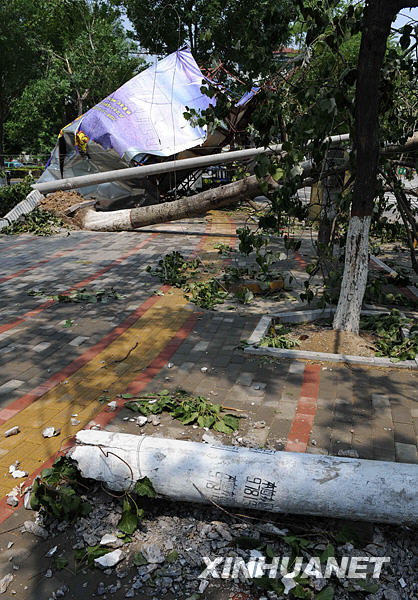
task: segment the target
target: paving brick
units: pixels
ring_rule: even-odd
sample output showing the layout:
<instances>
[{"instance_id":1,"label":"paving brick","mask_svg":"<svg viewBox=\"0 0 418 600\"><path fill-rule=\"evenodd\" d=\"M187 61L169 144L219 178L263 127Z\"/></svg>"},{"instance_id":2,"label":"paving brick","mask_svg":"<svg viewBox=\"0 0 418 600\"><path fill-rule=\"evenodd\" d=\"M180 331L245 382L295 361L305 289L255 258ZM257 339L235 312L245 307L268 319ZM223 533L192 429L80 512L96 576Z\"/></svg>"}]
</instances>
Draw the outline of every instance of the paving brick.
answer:
<instances>
[{"instance_id":1,"label":"paving brick","mask_svg":"<svg viewBox=\"0 0 418 600\"><path fill-rule=\"evenodd\" d=\"M49 342L40 342L40 343L33 347L33 351L36 352L42 352L49 348L51 345L51 343Z\"/></svg>"},{"instance_id":2,"label":"paving brick","mask_svg":"<svg viewBox=\"0 0 418 600\"><path fill-rule=\"evenodd\" d=\"M77 347L84 343L84 342L90 338L83 336L78 336L75 338L70 342L68 343L72 346L73 346Z\"/></svg>"},{"instance_id":3,"label":"paving brick","mask_svg":"<svg viewBox=\"0 0 418 600\"><path fill-rule=\"evenodd\" d=\"M416 445L398 442L395 442L396 459L399 462L411 463L418 464L418 458L417 449Z\"/></svg>"},{"instance_id":4,"label":"paving brick","mask_svg":"<svg viewBox=\"0 0 418 600\"><path fill-rule=\"evenodd\" d=\"M411 424L395 423L395 431L394 438L396 442L400 442L406 444L416 444L416 436L414 428Z\"/></svg>"},{"instance_id":5,"label":"paving brick","mask_svg":"<svg viewBox=\"0 0 418 600\"><path fill-rule=\"evenodd\" d=\"M370 460L374 458L374 450L372 440L362 442L354 438L352 443L352 447L358 452L360 458Z\"/></svg>"},{"instance_id":6,"label":"paving brick","mask_svg":"<svg viewBox=\"0 0 418 600\"><path fill-rule=\"evenodd\" d=\"M292 374L299 374L304 373L305 368L306 364L303 362L296 361L290 364L288 372Z\"/></svg>"},{"instance_id":7,"label":"paving brick","mask_svg":"<svg viewBox=\"0 0 418 600\"><path fill-rule=\"evenodd\" d=\"M198 342L193 348L192 351L195 352L203 352L207 350L209 346L210 341L200 341L202 342Z\"/></svg>"},{"instance_id":8,"label":"paving brick","mask_svg":"<svg viewBox=\"0 0 418 600\"><path fill-rule=\"evenodd\" d=\"M254 375L250 372L244 372L240 374L235 383L244 386L250 386L253 380Z\"/></svg>"},{"instance_id":9,"label":"paving brick","mask_svg":"<svg viewBox=\"0 0 418 600\"><path fill-rule=\"evenodd\" d=\"M392 405L391 412L392 410L393 421L397 422L398 423L404 423L406 424L411 423L412 419L411 411L409 407L403 406L396 406Z\"/></svg>"},{"instance_id":10,"label":"paving brick","mask_svg":"<svg viewBox=\"0 0 418 600\"><path fill-rule=\"evenodd\" d=\"M8 381L0 386L0 395L9 393L10 392L17 389L18 388L24 384L24 381L19 380L15 379L13 379Z\"/></svg>"},{"instance_id":11,"label":"paving brick","mask_svg":"<svg viewBox=\"0 0 418 600\"><path fill-rule=\"evenodd\" d=\"M373 451L373 459L378 460L394 462L395 460L395 447L394 445L390 448L383 448L381 447L377 448L375 447Z\"/></svg>"},{"instance_id":12,"label":"paving brick","mask_svg":"<svg viewBox=\"0 0 418 600\"><path fill-rule=\"evenodd\" d=\"M372 404L375 411L377 412L383 409L390 409L390 401L388 396L387 395L377 394L373 394L372 397Z\"/></svg>"}]
</instances>

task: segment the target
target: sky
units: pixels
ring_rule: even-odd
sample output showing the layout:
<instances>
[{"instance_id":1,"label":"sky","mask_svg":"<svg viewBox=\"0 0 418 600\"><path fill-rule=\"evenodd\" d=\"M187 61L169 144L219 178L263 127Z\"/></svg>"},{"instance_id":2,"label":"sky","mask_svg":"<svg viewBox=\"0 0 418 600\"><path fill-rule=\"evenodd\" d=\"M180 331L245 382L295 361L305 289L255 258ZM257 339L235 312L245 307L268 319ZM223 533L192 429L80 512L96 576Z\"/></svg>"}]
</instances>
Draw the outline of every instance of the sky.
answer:
<instances>
[{"instance_id":1,"label":"sky","mask_svg":"<svg viewBox=\"0 0 418 600\"><path fill-rule=\"evenodd\" d=\"M406 23L412 18L418 21L418 8L413 8L411 9L403 9L399 14L396 20L394 25L397 27L403 26Z\"/></svg>"}]
</instances>

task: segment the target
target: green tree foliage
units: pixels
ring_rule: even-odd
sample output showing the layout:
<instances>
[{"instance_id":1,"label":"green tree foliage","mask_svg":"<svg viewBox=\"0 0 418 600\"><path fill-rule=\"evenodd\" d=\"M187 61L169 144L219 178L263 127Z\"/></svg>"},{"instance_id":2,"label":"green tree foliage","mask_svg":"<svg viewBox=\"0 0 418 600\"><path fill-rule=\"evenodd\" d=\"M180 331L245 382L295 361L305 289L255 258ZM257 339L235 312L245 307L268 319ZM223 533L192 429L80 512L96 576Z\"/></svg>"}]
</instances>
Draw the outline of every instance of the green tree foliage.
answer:
<instances>
[{"instance_id":1,"label":"green tree foliage","mask_svg":"<svg viewBox=\"0 0 418 600\"><path fill-rule=\"evenodd\" d=\"M0 131L0 165L3 165L3 148L4 124L8 117L11 105L20 96L30 78L42 75L39 65L39 53L36 42L36 36L33 30L32 25L35 10L33 0L9 0L0 2Z\"/></svg>"},{"instance_id":2,"label":"green tree foliage","mask_svg":"<svg viewBox=\"0 0 418 600\"><path fill-rule=\"evenodd\" d=\"M60 129L132 77L144 63L136 54L135 45L128 39L120 21L118 11L105 2L84 0L43 0L38 2L26 0L31 7L31 20L28 26L36 60L36 68L27 69L21 83L19 90L10 101L10 110L5 128L9 147L17 152L23 150L34 152L47 153L53 144ZM18 46L14 51L19 54Z\"/></svg>"},{"instance_id":3,"label":"green tree foliage","mask_svg":"<svg viewBox=\"0 0 418 600\"><path fill-rule=\"evenodd\" d=\"M174 51L183 45L188 45L199 64L208 67L217 65L218 61L222 61L228 68L241 71L249 76L258 76L263 73L268 73L274 62L273 52L289 40L290 35L289 24L296 16L295 4L289 0L270 0L269 2L257 0L145 0L139 3L135 0L121 0L135 29L135 35L141 47L153 54L161 55Z\"/></svg>"}]
</instances>

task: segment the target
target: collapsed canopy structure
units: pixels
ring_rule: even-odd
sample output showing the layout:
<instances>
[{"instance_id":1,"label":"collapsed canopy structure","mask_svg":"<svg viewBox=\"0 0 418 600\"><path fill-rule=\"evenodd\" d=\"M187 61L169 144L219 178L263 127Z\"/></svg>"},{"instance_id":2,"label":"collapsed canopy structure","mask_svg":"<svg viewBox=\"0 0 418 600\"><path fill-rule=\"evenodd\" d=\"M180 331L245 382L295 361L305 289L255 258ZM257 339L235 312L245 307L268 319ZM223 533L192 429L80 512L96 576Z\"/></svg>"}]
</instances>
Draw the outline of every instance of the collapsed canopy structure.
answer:
<instances>
[{"instance_id":1,"label":"collapsed canopy structure","mask_svg":"<svg viewBox=\"0 0 418 600\"><path fill-rule=\"evenodd\" d=\"M48 165L38 183L158 162L168 157L186 158L195 155L192 149L197 148L206 155L214 152L228 142L228 135L234 131L248 111L246 106L252 95L237 104L225 129L219 128L213 132L208 140L206 126L200 126L184 117L184 113L193 109L198 115L215 104L215 100L202 93L201 88L206 79L200 70L189 49L183 48L157 62L130 80L87 112L62 129ZM159 201L161 192L166 192L170 186L170 178L166 176L166 180L138 179L121 182L110 182L83 188L79 190L86 198L95 197L103 208L115 208L128 198L135 205Z\"/></svg>"},{"instance_id":2,"label":"collapsed canopy structure","mask_svg":"<svg viewBox=\"0 0 418 600\"><path fill-rule=\"evenodd\" d=\"M199 113L215 102L201 92L204 77L188 49L180 49L137 75L84 114L62 129L46 170L38 181L41 182L126 167L151 161L153 157L168 157L202 144L207 139L206 127L195 126L191 121L186 120L183 114L187 109L193 109ZM84 196L94 195L98 198L112 200L130 195L132 190L131 182L119 183L113 182L81 190Z\"/></svg>"}]
</instances>

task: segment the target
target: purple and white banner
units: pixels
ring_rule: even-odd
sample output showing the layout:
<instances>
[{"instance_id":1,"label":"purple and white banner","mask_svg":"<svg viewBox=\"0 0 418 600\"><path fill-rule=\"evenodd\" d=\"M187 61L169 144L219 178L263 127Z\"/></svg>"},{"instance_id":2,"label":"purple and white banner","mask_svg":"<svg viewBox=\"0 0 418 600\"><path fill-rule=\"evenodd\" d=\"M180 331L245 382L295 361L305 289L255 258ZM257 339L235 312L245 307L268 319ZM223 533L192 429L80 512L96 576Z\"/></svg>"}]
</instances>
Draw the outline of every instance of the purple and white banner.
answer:
<instances>
[{"instance_id":1,"label":"purple and white banner","mask_svg":"<svg viewBox=\"0 0 418 600\"><path fill-rule=\"evenodd\" d=\"M204 82L204 78L189 49L181 49L153 65L130 80L90 110L80 119L77 133L78 145L86 144L92 139L105 149L114 148L120 156L133 156L137 154L151 154L159 156L169 156L200 144L206 140L206 129L192 124L182 116L187 107L198 111L206 109L216 101L201 93L200 89Z\"/></svg>"}]
</instances>

